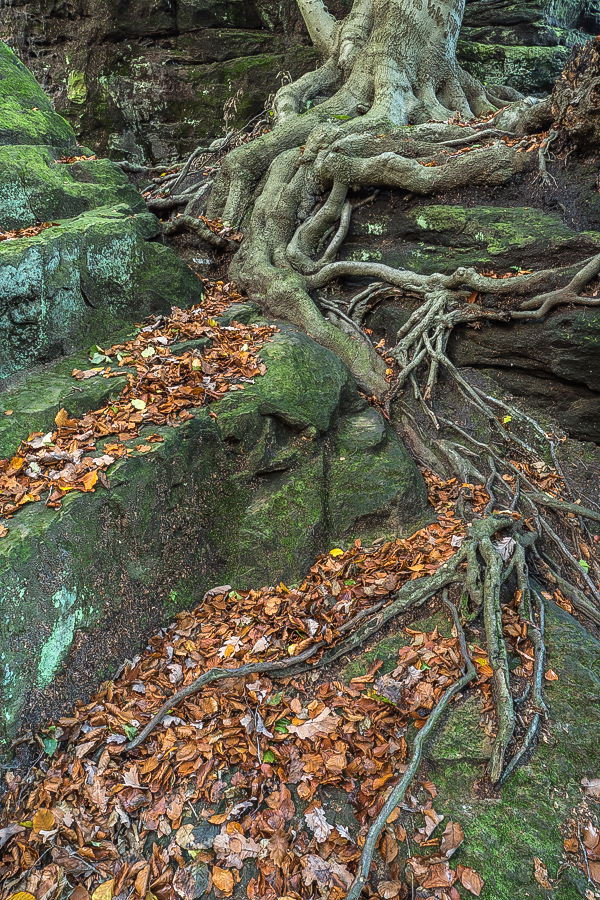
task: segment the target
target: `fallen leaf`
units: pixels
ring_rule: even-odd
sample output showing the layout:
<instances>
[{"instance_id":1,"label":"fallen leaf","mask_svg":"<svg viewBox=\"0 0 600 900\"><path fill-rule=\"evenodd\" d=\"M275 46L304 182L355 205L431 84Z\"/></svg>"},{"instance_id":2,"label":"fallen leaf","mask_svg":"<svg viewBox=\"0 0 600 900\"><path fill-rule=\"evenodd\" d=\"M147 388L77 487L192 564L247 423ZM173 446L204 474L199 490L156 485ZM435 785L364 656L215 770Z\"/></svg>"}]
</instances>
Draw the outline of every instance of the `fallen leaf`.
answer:
<instances>
[{"instance_id":1,"label":"fallen leaf","mask_svg":"<svg viewBox=\"0 0 600 900\"><path fill-rule=\"evenodd\" d=\"M335 730L340 720L338 716L331 713L330 707L326 707L318 716L299 725L288 725L288 731L295 734L302 739L311 739L320 735L329 734Z\"/></svg>"},{"instance_id":2,"label":"fallen leaf","mask_svg":"<svg viewBox=\"0 0 600 900\"><path fill-rule=\"evenodd\" d=\"M459 864L456 871L458 878L465 889L474 895L479 897L484 886L484 881L480 875L473 869Z\"/></svg>"},{"instance_id":3,"label":"fallen leaf","mask_svg":"<svg viewBox=\"0 0 600 900\"><path fill-rule=\"evenodd\" d=\"M324 843L333 830L333 826L327 822L324 810L319 805L311 810L305 813L305 819L314 836L317 843Z\"/></svg>"},{"instance_id":4,"label":"fallen leaf","mask_svg":"<svg viewBox=\"0 0 600 900\"><path fill-rule=\"evenodd\" d=\"M18 824L11 824L4 828L0 829L0 850L8 840L13 836L26 830L24 827Z\"/></svg>"},{"instance_id":5,"label":"fallen leaf","mask_svg":"<svg viewBox=\"0 0 600 900\"><path fill-rule=\"evenodd\" d=\"M551 890L552 886L548 879L548 871L546 866L539 857L534 857L534 876L537 882L546 889Z\"/></svg>"},{"instance_id":6,"label":"fallen leaf","mask_svg":"<svg viewBox=\"0 0 600 900\"><path fill-rule=\"evenodd\" d=\"M91 900L113 900L114 894L114 886L115 880L113 878L98 886L92 895Z\"/></svg>"},{"instance_id":7,"label":"fallen leaf","mask_svg":"<svg viewBox=\"0 0 600 900\"><path fill-rule=\"evenodd\" d=\"M39 834L41 831L51 831L55 824L55 818L52 812L47 809L41 809L33 816L33 831Z\"/></svg>"},{"instance_id":8,"label":"fallen leaf","mask_svg":"<svg viewBox=\"0 0 600 900\"><path fill-rule=\"evenodd\" d=\"M587 795L595 799L600 799L600 778L593 779L583 778L581 781L582 786L584 787L586 795Z\"/></svg>"},{"instance_id":9,"label":"fallen leaf","mask_svg":"<svg viewBox=\"0 0 600 900\"><path fill-rule=\"evenodd\" d=\"M464 840L465 835L462 827L458 822L449 821L442 835L440 850L441 853L449 859L460 845Z\"/></svg>"},{"instance_id":10,"label":"fallen leaf","mask_svg":"<svg viewBox=\"0 0 600 900\"><path fill-rule=\"evenodd\" d=\"M557 681L558 679L558 675L551 669L550 669L545 673L544 677L546 681Z\"/></svg>"},{"instance_id":11,"label":"fallen leaf","mask_svg":"<svg viewBox=\"0 0 600 900\"><path fill-rule=\"evenodd\" d=\"M212 870L212 877L214 886L226 896L232 896L234 885L234 880L231 872L215 865Z\"/></svg>"}]
</instances>

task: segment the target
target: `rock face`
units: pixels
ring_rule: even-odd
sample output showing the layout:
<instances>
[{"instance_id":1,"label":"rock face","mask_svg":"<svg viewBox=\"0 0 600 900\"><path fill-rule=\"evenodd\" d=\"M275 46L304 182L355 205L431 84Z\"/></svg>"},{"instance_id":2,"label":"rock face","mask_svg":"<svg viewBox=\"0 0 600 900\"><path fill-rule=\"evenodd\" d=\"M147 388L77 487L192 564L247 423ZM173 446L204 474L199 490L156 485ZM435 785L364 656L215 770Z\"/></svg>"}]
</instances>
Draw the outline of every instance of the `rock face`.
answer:
<instances>
[{"instance_id":1,"label":"rock face","mask_svg":"<svg viewBox=\"0 0 600 900\"><path fill-rule=\"evenodd\" d=\"M110 490L99 489L93 494L67 495L60 512L37 505L21 510L10 522L9 536L0 542L0 751L26 715L55 712L107 676L106 664L136 650L140 641L180 609L199 602L207 589L223 582L245 589L283 580L289 584L302 576L317 554L350 537L406 533L429 519L425 487L418 470L385 420L358 395L351 375L338 358L299 332L280 324L280 332L260 352L268 373L244 391L232 392L178 428L150 429L165 438L148 452L119 462L109 469ZM51 428L59 407L75 415L100 406L125 378L76 383L70 376L71 369L85 365L85 358L73 357L22 377L13 389L0 395L2 407L16 412L0 423L0 454L13 454L22 430ZM87 681L71 687L68 676L56 677L68 654L77 672L87 671ZM132 449L145 438L130 441Z\"/></svg>"},{"instance_id":2,"label":"rock face","mask_svg":"<svg viewBox=\"0 0 600 900\"><path fill-rule=\"evenodd\" d=\"M125 4L116 0L13 0L1 10L0 37L12 45L40 80L58 109L93 148L104 154L142 159L166 160L194 149L220 133L224 103L230 103L229 124L240 125L261 111L269 94L277 89L285 72L294 78L316 65L317 61L294 0L156 0L133 0ZM591 0L530 0L525 5L506 0L468 0L459 49L459 60L471 73L489 82L506 83L526 93L548 93L568 54L569 44L600 30L600 9ZM350 8L350 0L337 0L328 7L339 16Z\"/></svg>"},{"instance_id":3,"label":"rock face","mask_svg":"<svg viewBox=\"0 0 600 900\"><path fill-rule=\"evenodd\" d=\"M532 176L493 193L475 190L462 190L460 197L445 195L443 205L435 198L415 198L399 192L387 192L353 217L349 238L342 248L344 258L376 261L429 274L435 272L451 273L460 266L474 266L479 271L509 274L522 270L536 271L579 263L600 251L600 196L595 185L596 170L592 162L577 161L565 172L557 172L557 186L550 204L535 186ZM505 393L526 398L534 413L553 417L570 436L583 441L600 442L600 315L595 308L557 309L540 321L509 323L487 322L478 327L457 327L449 342L449 352L456 365L480 369L498 382ZM415 307L407 301L396 301L383 304L371 315L369 326L386 334L388 344L393 345L398 330Z\"/></svg>"},{"instance_id":4,"label":"rock face","mask_svg":"<svg viewBox=\"0 0 600 900\"><path fill-rule=\"evenodd\" d=\"M195 301L200 295L200 282L170 249L152 241L161 233L158 220L147 212L143 199L121 171L108 160L84 159L71 164L60 161L92 153L76 146L75 135L67 122L54 112L44 92L7 46L0 42L0 230L9 231L45 223L53 224L36 236L0 241L0 382L29 366L100 342L137 316L142 317L152 312L168 312L172 304L185 305Z\"/></svg>"}]
</instances>

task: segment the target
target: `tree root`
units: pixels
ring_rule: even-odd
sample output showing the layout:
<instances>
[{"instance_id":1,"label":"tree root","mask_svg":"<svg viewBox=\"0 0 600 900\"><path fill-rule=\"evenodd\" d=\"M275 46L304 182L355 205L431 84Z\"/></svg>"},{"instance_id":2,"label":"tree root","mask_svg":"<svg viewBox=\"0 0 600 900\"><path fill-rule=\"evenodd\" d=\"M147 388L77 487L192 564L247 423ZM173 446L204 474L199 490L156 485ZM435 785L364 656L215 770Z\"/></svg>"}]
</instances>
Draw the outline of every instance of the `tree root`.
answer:
<instances>
[{"instance_id":1,"label":"tree root","mask_svg":"<svg viewBox=\"0 0 600 900\"><path fill-rule=\"evenodd\" d=\"M409 764L403 777L392 790L380 812L371 825L362 851L356 875L345 900L358 900L363 889L366 885L374 852L381 833L390 815L402 801L419 768L424 746L435 730L437 725L444 714L452 698L462 691L477 675L469 655L464 634L457 611L453 604L447 601L447 605L451 611L458 637L465 666L464 673L460 679L445 692L436 706L429 715L425 724L418 733L415 739Z\"/></svg>"},{"instance_id":2,"label":"tree root","mask_svg":"<svg viewBox=\"0 0 600 900\"><path fill-rule=\"evenodd\" d=\"M166 714L180 702L196 693L208 684L230 678L238 678L268 672L273 679L281 675L294 677L333 663L341 657L356 650L389 622L408 610L419 606L454 583L463 582L475 607L475 614L483 607L490 662L493 670L500 727L493 751L490 773L493 782L497 784L501 777L504 754L514 728L514 713L506 650L502 633L500 591L504 578L502 557L492 543L492 536L509 531L518 547L523 548L535 540L535 534L521 533L518 523L511 516L490 515L473 523L459 550L434 573L408 582L402 586L391 603L364 611L339 629L340 635L351 634L327 651L324 642L318 642L298 656L288 659L253 663L234 668L213 668L165 701L136 738L125 746L128 751L139 746L160 723ZM307 665L308 661L325 649L319 659ZM485 569L483 573L478 554L483 557ZM466 572L461 569L466 561ZM475 616L469 613L467 620Z\"/></svg>"},{"instance_id":3,"label":"tree root","mask_svg":"<svg viewBox=\"0 0 600 900\"><path fill-rule=\"evenodd\" d=\"M163 233L167 236L171 236L186 231L191 232L195 234L207 243L220 250L237 247L236 243L220 236L211 231L204 222L189 215L183 215L179 216L172 221L165 224L163 228Z\"/></svg>"}]
</instances>

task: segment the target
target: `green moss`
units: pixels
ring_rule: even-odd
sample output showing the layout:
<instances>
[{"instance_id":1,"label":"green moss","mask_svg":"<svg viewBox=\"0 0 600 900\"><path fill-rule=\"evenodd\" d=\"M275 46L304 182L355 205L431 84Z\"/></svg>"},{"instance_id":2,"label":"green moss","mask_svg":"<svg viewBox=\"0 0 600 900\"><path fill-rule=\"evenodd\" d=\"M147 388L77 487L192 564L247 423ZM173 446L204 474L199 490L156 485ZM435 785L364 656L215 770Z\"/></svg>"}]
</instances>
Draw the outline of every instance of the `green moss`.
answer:
<instances>
[{"instance_id":1,"label":"green moss","mask_svg":"<svg viewBox=\"0 0 600 900\"><path fill-rule=\"evenodd\" d=\"M564 66L569 52L563 46L505 46L494 44L485 44L472 41L459 40L457 52L458 61L472 75L485 83L505 84L526 94L543 91L549 92Z\"/></svg>"},{"instance_id":2,"label":"green moss","mask_svg":"<svg viewBox=\"0 0 600 900\"><path fill-rule=\"evenodd\" d=\"M168 248L147 241L158 232L158 221L148 213L132 214L126 205L93 210L46 230L36 237L4 242L0 245L0 378L5 378L43 359L47 359L104 341L117 328L122 327L134 316L142 317L152 312L168 312L173 304L184 305L197 301L200 294L200 282Z\"/></svg>"},{"instance_id":3,"label":"green moss","mask_svg":"<svg viewBox=\"0 0 600 900\"><path fill-rule=\"evenodd\" d=\"M46 146L0 146L0 225L6 229L26 227L37 222L44 222L73 217L94 208L127 203L133 213L145 211L143 199L119 168L107 160L84 160L70 165L58 163L56 159L58 155Z\"/></svg>"},{"instance_id":4,"label":"green moss","mask_svg":"<svg viewBox=\"0 0 600 900\"><path fill-rule=\"evenodd\" d=\"M576 872L558 872L562 862L562 837L559 828L581 797L581 778L597 772L600 761L600 679L594 668L600 664L600 644L571 617L552 604L548 604L546 636L547 665L559 674L558 682L545 683L544 689L550 709L549 729L529 762L519 770L503 789L501 798L491 803L473 798L472 785L480 776L482 770L474 752L468 759L462 749L469 746L467 731L476 725L478 701L467 717L459 704L450 714L443 731L428 753L433 769L432 777L444 801L439 806L439 811L460 821L467 837L457 861L477 868L486 882L482 900L512 900L516 897L540 898L549 896L534 878L534 857L538 857L547 865L551 879L559 879L552 896L569 900L580 896ZM475 741L484 741L480 728ZM586 696L585 710L581 705L581 696Z\"/></svg>"},{"instance_id":5,"label":"green moss","mask_svg":"<svg viewBox=\"0 0 600 900\"><path fill-rule=\"evenodd\" d=\"M297 582L317 553L330 548L336 537L329 518L333 489L327 462L330 439L321 430L334 432L341 409L345 433L357 434L350 426L351 406L362 406L348 371L332 353L282 325L276 340L262 350L268 366L267 374L243 391L231 392L209 410L203 408L179 428L151 428L165 438L147 454L135 454L109 468L110 491L67 495L59 512L38 504L23 508L9 523L10 533L0 544L0 679L6 683L3 734L13 733L26 695L38 678L45 683L61 662L77 627L91 629L119 608L124 591L142 605L149 593L167 621L175 611L199 601L207 587L219 582L247 588L278 581ZM30 406L27 431L50 419L64 399L68 381L64 372L78 357L56 364L56 371L24 377L7 398ZM386 467L383 444L375 464L392 504L394 490L407 497L407 483L416 498L421 497L422 479L409 459L404 473ZM349 504L336 523L340 533L351 534L356 511ZM77 401L82 409L100 398L103 388L98 379L98 396L87 393ZM16 427L0 419L5 442L16 437ZM361 429L353 454L371 452ZM383 495L372 495L370 512L376 513ZM47 408L33 402L36 389L46 398ZM386 444L392 454L397 437L390 436ZM145 435L130 442L134 448ZM36 672L41 658L43 674Z\"/></svg>"},{"instance_id":6,"label":"green moss","mask_svg":"<svg viewBox=\"0 0 600 900\"><path fill-rule=\"evenodd\" d=\"M56 148L66 149L74 147L76 142L74 133L66 121L54 111L48 99L29 71L23 65L8 46L0 41L0 144L46 144Z\"/></svg>"}]
</instances>

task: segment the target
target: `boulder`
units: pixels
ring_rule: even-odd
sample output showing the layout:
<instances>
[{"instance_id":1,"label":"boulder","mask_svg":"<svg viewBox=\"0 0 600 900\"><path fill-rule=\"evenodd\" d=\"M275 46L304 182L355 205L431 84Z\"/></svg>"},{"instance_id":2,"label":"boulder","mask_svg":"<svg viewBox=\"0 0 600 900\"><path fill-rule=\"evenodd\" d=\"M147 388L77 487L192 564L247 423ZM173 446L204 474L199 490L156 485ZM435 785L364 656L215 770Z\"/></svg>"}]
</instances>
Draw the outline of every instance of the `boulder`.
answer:
<instances>
[{"instance_id":1,"label":"boulder","mask_svg":"<svg viewBox=\"0 0 600 900\"><path fill-rule=\"evenodd\" d=\"M70 218L95 208L125 204L133 213L145 212L146 207L143 199L122 171L106 159L82 159L70 164L60 163L61 156L47 146L23 145L0 146L0 227L6 230L25 228L35 223Z\"/></svg>"},{"instance_id":2,"label":"boulder","mask_svg":"<svg viewBox=\"0 0 600 900\"><path fill-rule=\"evenodd\" d=\"M81 698L110 673L112 663L136 652L140 642L181 609L197 603L212 585L228 583L240 589L299 580L318 554L357 537L406 534L431 518L423 479L393 430L357 393L351 374L334 354L282 323L279 331L260 353L268 372L243 391L231 392L178 427L144 429L139 438L129 442L133 455L109 468L110 489L66 496L61 511L31 503L6 522L10 532L0 543L0 740L6 744L24 719L57 712L76 698ZM0 416L0 445L3 453L14 453L19 439L34 428L49 429L59 407L74 415L100 406L121 386L116 379L76 382L66 374L83 363L78 356L20 377L14 388L1 395L2 410L13 409L13 417ZM151 431L164 439L146 453L135 450ZM69 661L86 674L85 683L69 683Z\"/></svg>"},{"instance_id":3,"label":"boulder","mask_svg":"<svg viewBox=\"0 0 600 900\"><path fill-rule=\"evenodd\" d=\"M75 146L75 136L71 128L63 118L55 112L48 98L33 76L7 45L0 41L0 144L46 144L58 149L69 149Z\"/></svg>"},{"instance_id":4,"label":"boulder","mask_svg":"<svg viewBox=\"0 0 600 900\"><path fill-rule=\"evenodd\" d=\"M108 339L136 317L142 318L152 313L168 313L172 305L184 305L200 297L201 282L168 247L150 241L161 231L158 219L146 212L134 214L126 204L92 210L72 219L61 219L35 237L0 241L0 382L23 369Z\"/></svg>"},{"instance_id":5,"label":"boulder","mask_svg":"<svg viewBox=\"0 0 600 900\"><path fill-rule=\"evenodd\" d=\"M156 241L162 232L158 220L147 212L143 198L114 163L92 157L91 151L76 146L75 136L69 125L54 112L45 94L9 48L0 42L0 232L4 232L0 245L0 383L23 369L105 340L137 317L168 311L172 305L188 305L198 300L202 291L198 277L169 249ZM13 232L39 225L50 226L31 236L19 236Z\"/></svg>"}]
</instances>

